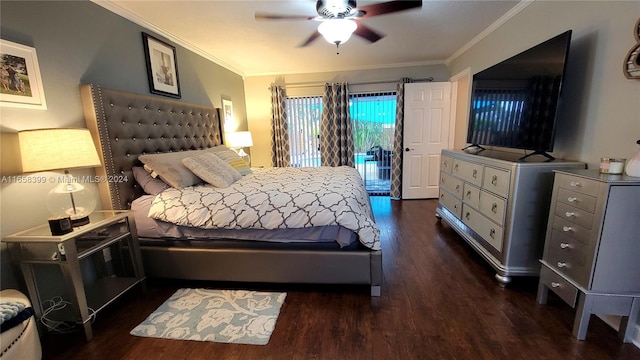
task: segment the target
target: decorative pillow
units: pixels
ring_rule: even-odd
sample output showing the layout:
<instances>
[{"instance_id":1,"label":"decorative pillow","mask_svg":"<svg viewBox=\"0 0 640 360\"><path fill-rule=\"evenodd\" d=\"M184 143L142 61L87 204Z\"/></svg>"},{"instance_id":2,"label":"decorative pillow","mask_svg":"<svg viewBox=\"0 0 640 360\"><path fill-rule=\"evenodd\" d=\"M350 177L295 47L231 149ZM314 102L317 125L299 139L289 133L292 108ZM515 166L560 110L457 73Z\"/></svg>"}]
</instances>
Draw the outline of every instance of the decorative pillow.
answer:
<instances>
[{"instance_id":1,"label":"decorative pillow","mask_svg":"<svg viewBox=\"0 0 640 360\"><path fill-rule=\"evenodd\" d=\"M185 166L195 174L206 182L216 187L224 188L229 186L242 177L241 174L213 153L206 153L196 156L183 159L182 162Z\"/></svg>"},{"instance_id":2,"label":"decorative pillow","mask_svg":"<svg viewBox=\"0 0 640 360\"><path fill-rule=\"evenodd\" d=\"M2 301L0 304L0 332L4 332L21 323L27 319L34 315L34 309L20 302L10 301Z\"/></svg>"},{"instance_id":3,"label":"decorative pillow","mask_svg":"<svg viewBox=\"0 0 640 360\"><path fill-rule=\"evenodd\" d=\"M215 156L216 155L223 160L228 164L235 169L243 176L248 174L252 172L250 167L235 151L227 149L219 152L215 152Z\"/></svg>"},{"instance_id":4,"label":"decorative pillow","mask_svg":"<svg viewBox=\"0 0 640 360\"><path fill-rule=\"evenodd\" d=\"M143 168L137 166L132 168L133 175L136 181L142 188L146 194L155 195L166 189L170 187L167 183L158 178L153 178L150 173Z\"/></svg>"},{"instance_id":5,"label":"decorative pillow","mask_svg":"<svg viewBox=\"0 0 640 360\"><path fill-rule=\"evenodd\" d=\"M182 164L182 159L195 156L206 152L210 150L192 150L186 151L166 153L141 155L137 158L146 166L144 167L154 178L158 176L166 183L175 188L182 188L202 183L202 180L195 175Z\"/></svg>"}]
</instances>

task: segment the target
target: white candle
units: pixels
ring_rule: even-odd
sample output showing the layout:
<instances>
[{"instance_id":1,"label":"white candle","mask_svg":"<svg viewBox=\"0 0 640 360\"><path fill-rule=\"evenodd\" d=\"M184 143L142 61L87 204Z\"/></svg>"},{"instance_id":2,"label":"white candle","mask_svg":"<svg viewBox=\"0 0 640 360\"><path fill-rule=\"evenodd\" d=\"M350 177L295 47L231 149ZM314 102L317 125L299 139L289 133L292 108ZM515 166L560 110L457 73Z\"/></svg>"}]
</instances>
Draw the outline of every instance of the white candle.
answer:
<instances>
[{"instance_id":1,"label":"white candle","mask_svg":"<svg viewBox=\"0 0 640 360\"><path fill-rule=\"evenodd\" d=\"M610 162L609 167L609 174L622 174L624 168L624 164L625 164L624 160L614 159L613 158Z\"/></svg>"}]
</instances>

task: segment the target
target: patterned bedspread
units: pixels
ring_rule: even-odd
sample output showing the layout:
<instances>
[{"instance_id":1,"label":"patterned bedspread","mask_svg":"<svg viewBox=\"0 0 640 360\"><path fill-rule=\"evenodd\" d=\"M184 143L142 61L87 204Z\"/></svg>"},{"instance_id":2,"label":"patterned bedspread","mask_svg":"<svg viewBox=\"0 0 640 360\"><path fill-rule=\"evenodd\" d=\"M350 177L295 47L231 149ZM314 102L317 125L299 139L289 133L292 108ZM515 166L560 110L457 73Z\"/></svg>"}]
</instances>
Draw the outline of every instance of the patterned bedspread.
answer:
<instances>
[{"instance_id":1,"label":"patterned bedspread","mask_svg":"<svg viewBox=\"0 0 640 360\"><path fill-rule=\"evenodd\" d=\"M340 225L357 233L362 244L374 250L380 250L379 230L373 219L367 193L359 173L354 168L343 166L337 167L292 168L275 168L261 169L245 176L227 188L216 188L209 185L194 186L181 189L170 188L157 195L149 211L149 217L179 225L206 228L225 228L229 229L246 228L271 229L280 228L297 228L330 225Z\"/></svg>"}]
</instances>

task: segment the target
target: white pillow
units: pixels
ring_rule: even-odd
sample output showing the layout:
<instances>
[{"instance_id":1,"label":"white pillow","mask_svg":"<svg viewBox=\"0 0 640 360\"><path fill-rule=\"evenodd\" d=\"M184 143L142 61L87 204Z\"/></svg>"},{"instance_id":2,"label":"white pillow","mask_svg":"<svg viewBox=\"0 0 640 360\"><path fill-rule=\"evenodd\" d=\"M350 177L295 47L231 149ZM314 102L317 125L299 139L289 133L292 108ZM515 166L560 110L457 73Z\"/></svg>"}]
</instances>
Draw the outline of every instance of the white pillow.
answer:
<instances>
[{"instance_id":1,"label":"white pillow","mask_svg":"<svg viewBox=\"0 0 640 360\"><path fill-rule=\"evenodd\" d=\"M224 188L229 186L242 177L240 173L213 153L205 153L203 154L182 159L183 165L200 178L215 187Z\"/></svg>"}]
</instances>

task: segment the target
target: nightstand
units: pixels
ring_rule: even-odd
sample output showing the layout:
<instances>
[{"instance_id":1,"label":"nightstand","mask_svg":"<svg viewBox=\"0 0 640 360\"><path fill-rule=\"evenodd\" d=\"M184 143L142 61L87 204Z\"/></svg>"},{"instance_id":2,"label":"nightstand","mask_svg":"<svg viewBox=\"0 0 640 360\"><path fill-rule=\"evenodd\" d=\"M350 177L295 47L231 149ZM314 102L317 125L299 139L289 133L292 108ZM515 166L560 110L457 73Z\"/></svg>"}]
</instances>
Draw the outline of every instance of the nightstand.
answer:
<instances>
[{"instance_id":1,"label":"nightstand","mask_svg":"<svg viewBox=\"0 0 640 360\"><path fill-rule=\"evenodd\" d=\"M90 223L76 228L68 234L57 236L52 236L48 223L6 237L1 241L7 244L12 260L20 266L37 317L39 321L44 312L41 296L42 283L38 284L36 268L54 266L59 268L62 274L71 306L49 314L54 320L75 322L83 327L87 342L92 338L91 320L93 313L97 313L120 296L145 279L135 225L133 211L96 211L90 215Z\"/></svg>"}]
</instances>

